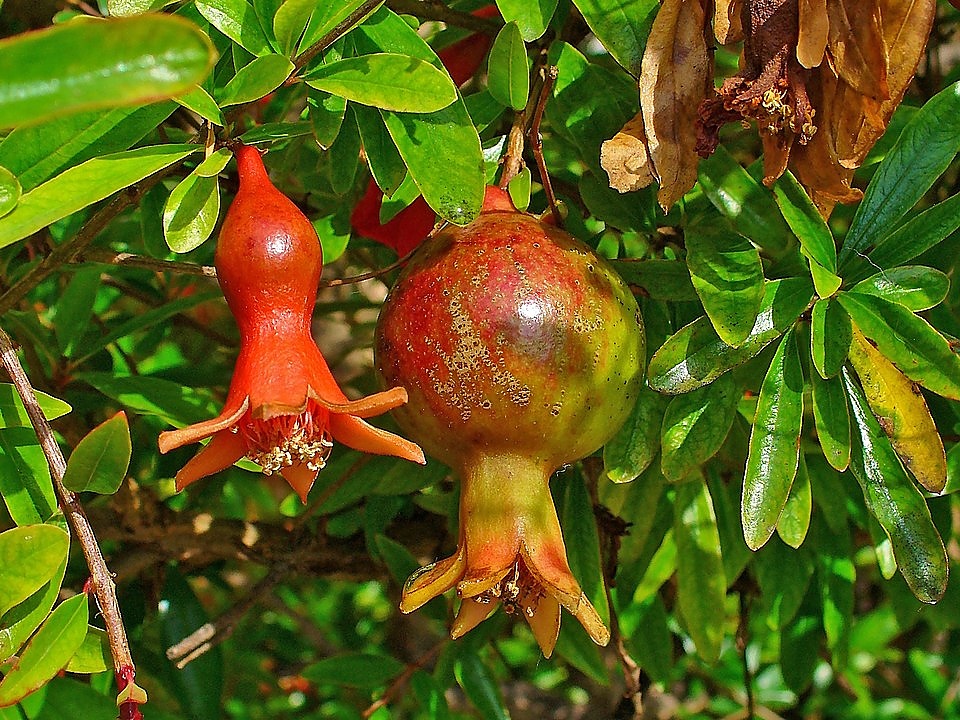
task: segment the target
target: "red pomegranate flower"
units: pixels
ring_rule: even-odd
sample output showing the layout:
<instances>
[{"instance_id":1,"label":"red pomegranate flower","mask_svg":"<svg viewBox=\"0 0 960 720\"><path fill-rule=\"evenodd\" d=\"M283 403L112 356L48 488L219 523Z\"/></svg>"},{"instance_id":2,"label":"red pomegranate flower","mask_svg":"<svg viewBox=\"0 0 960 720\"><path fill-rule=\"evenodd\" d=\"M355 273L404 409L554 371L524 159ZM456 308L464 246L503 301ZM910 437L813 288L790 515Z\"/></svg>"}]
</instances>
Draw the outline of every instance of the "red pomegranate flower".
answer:
<instances>
[{"instance_id":1,"label":"red pomegranate flower","mask_svg":"<svg viewBox=\"0 0 960 720\"><path fill-rule=\"evenodd\" d=\"M241 186L224 220L215 256L219 284L240 328L241 347L225 405L217 418L159 435L161 453L211 437L211 441L175 475L178 491L199 479L225 469L244 456L259 464L267 476L279 471L303 501L330 454L335 440L363 452L396 456L423 464L425 456L416 444L365 423L363 419L381 414L407 402L407 393L401 386L350 402L333 377L309 330L322 266L322 252L315 229L297 207L271 184L257 149L240 145L236 152Z\"/></svg>"}]
</instances>

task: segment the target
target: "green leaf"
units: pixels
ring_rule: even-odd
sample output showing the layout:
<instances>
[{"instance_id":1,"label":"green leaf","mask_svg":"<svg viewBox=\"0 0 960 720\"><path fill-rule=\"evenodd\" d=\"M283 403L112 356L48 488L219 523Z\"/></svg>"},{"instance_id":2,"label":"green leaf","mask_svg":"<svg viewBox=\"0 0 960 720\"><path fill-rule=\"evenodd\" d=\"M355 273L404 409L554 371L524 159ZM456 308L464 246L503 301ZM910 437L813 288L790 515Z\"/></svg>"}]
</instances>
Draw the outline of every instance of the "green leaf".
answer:
<instances>
[{"instance_id":1,"label":"green leaf","mask_svg":"<svg viewBox=\"0 0 960 720\"><path fill-rule=\"evenodd\" d=\"M55 575L58 568L66 560L69 547L69 535L56 525L41 524L21 526L0 533L0 617L39 590Z\"/></svg>"},{"instance_id":2,"label":"green leaf","mask_svg":"<svg viewBox=\"0 0 960 720\"><path fill-rule=\"evenodd\" d=\"M204 177L195 170L177 185L168 198L163 211L163 226L165 240L172 251L179 253L190 252L205 242L211 235L216 225L220 210L219 182L216 175Z\"/></svg>"},{"instance_id":3,"label":"green leaf","mask_svg":"<svg viewBox=\"0 0 960 720\"><path fill-rule=\"evenodd\" d=\"M734 420L740 395L739 388L730 374L720 376L708 385L688 393L672 398L663 417L660 434L660 443L662 447L661 468L664 476L671 481L681 480L712 457L720 448Z\"/></svg>"},{"instance_id":4,"label":"green leaf","mask_svg":"<svg viewBox=\"0 0 960 720\"><path fill-rule=\"evenodd\" d=\"M0 219L0 248L24 238L73 213L105 198L186 157L201 148L194 145L158 145L117 153L89 160L64 172L23 195L17 207L7 215Z\"/></svg>"},{"instance_id":5,"label":"green leaf","mask_svg":"<svg viewBox=\"0 0 960 720\"><path fill-rule=\"evenodd\" d=\"M833 468L841 472L848 467L850 456L850 422L846 398L839 378L823 379L816 373L811 373L810 378L812 389L812 403L817 435L824 457Z\"/></svg>"},{"instance_id":6,"label":"green leaf","mask_svg":"<svg viewBox=\"0 0 960 720\"><path fill-rule=\"evenodd\" d=\"M910 589L919 600L926 603L936 603L943 595L946 589L949 562L942 540L933 523L924 497L907 475L879 424L870 411L859 389L848 371L844 370L843 377L857 431L851 459L851 468L863 490L868 509L877 519L891 541L897 563Z\"/></svg>"},{"instance_id":7,"label":"green leaf","mask_svg":"<svg viewBox=\"0 0 960 720\"><path fill-rule=\"evenodd\" d=\"M65 357L72 357L78 343L88 329L99 290L101 286L102 269L95 267L85 267L77 270L58 299L54 307L53 326L58 346Z\"/></svg>"},{"instance_id":8,"label":"green leaf","mask_svg":"<svg viewBox=\"0 0 960 720\"><path fill-rule=\"evenodd\" d=\"M835 272L837 268L837 258L835 241L828 225L804 189L788 170L780 178L774 186L775 199L783 217L798 240L804 253L827 271Z\"/></svg>"},{"instance_id":9,"label":"green leaf","mask_svg":"<svg viewBox=\"0 0 960 720\"><path fill-rule=\"evenodd\" d=\"M336 139L343 121L346 109L346 100L338 96L320 92L310 89L307 98L309 118L314 136L321 148L328 149Z\"/></svg>"},{"instance_id":10,"label":"green leaf","mask_svg":"<svg viewBox=\"0 0 960 720\"><path fill-rule=\"evenodd\" d=\"M578 539L567 546L567 558L572 572L579 582L584 593L594 606L604 623L609 623L609 612L602 569L601 551L593 503L586 489L585 480L579 472L567 472L562 476L565 482L557 487L563 489L560 518L563 536Z\"/></svg>"},{"instance_id":11,"label":"green leaf","mask_svg":"<svg viewBox=\"0 0 960 720\"><path fill-rule=\"evenodd\" d=\"M823 626L828 648L832 651L834 668L842 668L846 665L850 631L853 623L854 601L854 584L856 580L856 568L853 558L852 540L849 529L845 527L840 533L834 533L822 523L815 523L815 559L820 588Z\"/></svg>"},{"instance_id":12,"label":"green leaf","mask_svg":"<svg viewBox=\"0 0 960 720\"><path fill-rule=\"evenodd\" d=\"M842 267L858 255L877 245L894 230L906 212L915 205L953 160L960 146L960 126L954 121L960 114L960 81L945 89L926 102L907 124L893 148L882 161L867 188L842 245L839 258Z\"/></svg>"},{"instance_id":13,"label":"green leaf","mask_svg":"<svg viewBox=\"0 0 960 720\"><path fill-rule=\"evenodd\" d=\"M875 265L881 268L891 268L912 260L936 245L960 228L960 194L956 194L913 217L879 242L869 254L870 265L864 265L869 268Z\"/></svg>"},{"instance_id":14,"label":"green leaf","mask_svg":"<svg viewBox=\"0 0 960 720\"><path fill-rule=\"evenodd\" d=\"M741 517L747 546L755 550L763 546L774 532L788 497L797 472L803 409L803 378L795 336L792 331L784 336L761 386L755 418L751 434L744 478Z\"/></svg>"},{"instance_id":15,"label":"green leaf","mask_svg":"<svg viewBox=\"0 0 960 720\"><path fill-rule=\"evenodd\" d=\"M51 679L66 665L82 643L87 631L88 611L88 597L84 594L79 594L64 601L52 612L20 655L17 663L0 683L0 707L12 705Z\"/></svg>"},{"instance_id":16,"label":"green leaf","mask_svg":"<svg viewBox=\"0 0 960 720\"><path fill-rule=\"evenodd\" d=\"M210 40L193 24L176 16L157 14L98 22L78 22L20 35L5 41L0 49L0 127L11 127L39 122L56 116L93 108L133 105L181 94L204 79L213 65L215 52Z\"/></svg>"},{"instance_id":17,"label":"green leaf","mask_svg":"<svg viewBox=\"0 0 960 720\"><path fill-rule=\"evenodd\" d=\"M812 496L811 485L804 457L801 452L796 477L793 483L784 508L777 525L777 533L786 544L795 549L802 545L809 528L812 510Z\"/></svg>"},{"instance_id":18,"label":"green leaf","mask_svg":"<svg viewBox=\"0 0 960 720\"><path fill-rule=\"evenodd\" d=\"M58 508L47 461L32 427L10 427L0 429L0 492L12 520L18 525L37 524L47 522Z\"/></svg>"},{"instance_id":19,"label":"green leaf","mask_svg":"<svg viewBox=\"0 0 960 720\"><path fill-rule=\"evenodd\" d=\"M684 393L706 385L724 373L754 357L767 345L793 325L797 318L807 307L814 292L809 280L800 277L766 282L764 295L756 321L745 342L738 348L730 347L721 340L706 317L701 317L675 333L651 358L648 370L648 383L655 390L672 394Z\"/></svg>"},{"instance_id":20,"label":"green leaf","mask_svg":"<svg viewBox=\"0 0 960 720\"><path fill-rule=\"evenodd\" d=\"M499 102L518 111L525 107L529 90L529 76L526 49L520 30L516 22L508 22L499 32L490 50L488 58L488 88L492 97Z\"/></svg>"},{"instance_id":21,"label":"green leaf","mask_svg":"<svg viewBox=\"0 0 960 720\"><path fill-rule=\"evenodd\" d=\"M864 280L851 288L851 292L861 293L880 296L890 301L897 303L914 312L925 310L934 307L944 300L950 288L950 281L946 274L936 269L922 266L902 266L883 271Z\"/></svg>"},{"instance_id":22,"label":"green leaf","mask_svg":"<svg viewBox=\"0 0 960 720\"><path fill-rule=\"evenodd\" d=\"M14 209L19 201L22 191L20 183L11 171L4 167L0 166L0 217L4 216Z\"/></svg>"},{"instance_id":23,"label":"green leaf","mask_svg":"<svg viewBox=\"0 0 960 720\"><path fill-rule=\"evenodd\" d=\"M392 196L400 186L407 174L406 166L390 136L379 112L374 109L355 104L352 109L356 118L364 153L373 178L385 195Z\"/></svg>"},{"instance_id":24,"label":"green leaf","mask_svg":"<svg viewBox=\"0 0 960 720\"><path fill-rule=\"evenodd\" d=\"M215 100L201 87L198 86L186 93L178 96L173 99L179 104L195 113L214 124L222 127L224 123L223 115Z\"/></svg>"},{"instance_id":25,"label":"green leaf","mask_svg":"<svg viewBox=\"0 0 960 720\"><path fill-rule=\"evenodd\" d=\"M220 92L216 93L218 104L223 107L255 101L267 95L281 85L294 70L294 65L286 56L277 54L268 54L256 58L237 72Z\"/></svg>"},{"instance_id":26,"label":"green leaf","mask_svg":"<svg viewBox=\"0 0 960 720\"><path fill-rule=\"evenodd\" d=\"M826 269L810 257L807 258L811 276L813 280L817 295L822 298L831 298L843 284L843 279Z\"/></svg>"},{"instance_id":27,"label":"green leaf","mask_svg":"<svg viewBox=\"0 0 960 720\"><path fill-rule=\"evenodd\" d=\"M282 52L289 56L294 52L310 18L318 4L317 0L287 0L278 8L273 20L273 31Z\"/></svg>"},{"instance_id":28,"label":"green leaf","mask_svg":"<svg viewBox=\"0 0 960 720\"><path fill-rule=\"evenodd\" d=\"M119 17L143 13L159 9L173 2L173 0L106 0L107 8L110 15L115 17Z\"/></svg>"},{"instance_id":29,"label":"green leaf","mask_svg":"<svg viewBox=\"0 0 960 720\"><path fill-rule=\"evenodd\" d=\"M24 644L48 615L59 595L67 564L66 556L54 571L51 579L32 595L2 616L0 634L0 664L19 651Z\"/></svg>"},{"instance_id":30,"label":"green leaf","mask_svg":"<svg viewBox=\"0 0 960 720\"><path fill-rule=\"evenodd\" d=\"M376 53L349 58L321 65L307 76L306 83L313 88L334 94L364 105L400 112L429 113L443 109L458 99L457 91L448 75L427 61L406 55L391 53Z\"/></svg>"},{"instance_id":31,"label":"green leaf","mask_svg":"<svg viewBox=\"0 0 960 720\"><path fill-rule=\"evenodd\" d=\"M343 24L349 18L354 17L355 21L353 25L358 24L371 15L372 11L368 12L364 15L358 17L354 14L365 4L366 0L334 0L321 2L316 4L300 44L299 52L303 52ZM346 26L342 28L345 35L348 28Z\"/></svg>"},{"instance_id":32,"label":"green leaf","mask_svg":"<svg viewBox=\"0 0 960 720\"><path fill-rule=\"evenodd\" d=\"M329 172L331 188L338 194L347 194L353 187L357 172L359 168L361 143L355 110L356 105L349 105L346 110L345 121L338 134L336 140L330 148L327 154L327 168Z\"/></svg>"},{"instance_id":33,"label":"green leaf","mask_svg":"<svg viewBox=\"0 0 960 720\"><path fill-rule=\"evenodd\" d=\"M183 386L182 384L148 376L124 377L117 377L110 373L87 372L76 374L76 379L88 383L102 393L137 413L156 416L171 424L179 427L215 417L220 409L207 397L195 390Z\"/></svg>"},{"instance_id":34,"label":"green leaf","mask_svg":"<svg viewBox=\"0 0 960 720\"><path fill-rule=\"evenodd\" d=\"M499 689L491 672L475 652L465 652L461 654L456 666L456 677L458 682L469 700L480 713L480 716L489 720L509 720L509 715L505 709Z\"/></svg>"},{"instance_id":35,"label":"green leaf","mask_svg":"<svg viewBox=\"0 0 960 720\"><path fill-rule=\"evenodd\" d=\"M614 482L619 483L629 482L639 477L655 458L660 449L660 427L668 401L664 396L645 387L640 392L630 415L617 432L606 444L603 449L604 470L607 477Z\"/></svg>"},{"instance_id":36,"label":"green leaf","mask_svg":"<svg viewBox=\"0 0 960 720\"><path fill-rule=\"evenodd\" d=\"M31 423L19 394L14 386L9 383L0 383L0 428L11 427L30 427ZM63 401L40 391L34 390L39 406L47 420L53 420L69 413L72 409L70 405Z\"/></svg>"},{"instance_id":37,"label":"green leaf","mask_svg":"<svg viewBox=\"0 0 960 720\"><path fill-rule=\"evenodd\" d=\"M312 126L308 121L301 122L282 122L266 123L253 127L239 137L244 144L255 144L280 141L298 137L309 136L312 132Z\"/></svg>"},{"instance_id":38,"label":"green leaf","mask_svg":"<svg viewBox=\"0 0 960 720\"><path fill-rule=\"evenodd\" d=\"M629 285L638 287L655 300L674 301L690 301L699 299L691 280L690 274L685 262L678 260L653 259L641 261L624 260L612 262L613 267Z\"/></svg>"},{"instance_id":39,"label":"green leaf","mask_svg":"<svg viewBox=\"0 0 960 720\"><path fill-rule=\"evenodd\" d=\"M106 495L115 493L123 481L129 465L132 450L128 423L125 413L121 411L92 430L77 444L69 458L63 480L64 485L75 492L93 492Z\"/></svg>"},{"instance_id":40,"label":"green leaf","mask_svg":"<svg viewBox=\"0 0 960 720\"><path fill-rule=\"evenodd\" d=\"M873 341L877 348L908 377L933 392L952 399L960 399L960 358L953 350L947 340L924 320L900 305L879 297L857 293L841 293L838 298L853 320L866 337Z\"/></svg>"},{"instance_id":41,"label":"green leaf","mask_svg":"<svg viewBox=\"0 0 960 720\"><path fill-rule=\"evenodd\" d=\"M820 299L816 303L811 314L811 348L814 367L822 378L836 377L848 356L852 335L852 328L849 316L842 305L834 299Z\"/></svg>"},{"instance_id":42,"label":"green leaf","mask_svg":"<svg viewBox=\"0 0 960 720\"><path fill-rule=\"evenodd\" d=\"M731 221L740 233L765 250L774 254L782 253L790 244L791 233L783 218L771 191L756 181L721 145L709 158L700 161L698 172L698 178L704 193L718 210Z\"/></svg>"},{"instance_id":43,"label":"green leaf","mask_svg":"<svg viewBox=\"0 0 960 720\"><path fill-rule=\"evenodd\" d=\"M724 635L726 583L714 508L706 483L700 480L680 484L677 488L675 511L674 532L677 548L677 592L679 608L685 622L685 626L692 639L701 658L708 663L715 662L720 657Z\"/></svg>"},{"instance_id":44,"label":"green leaf","mask_svg":"<svg viewBox=\"0 0 960 720\"><path fill-rule=\"evenodd\" d=\"M108 637L105 631L99 628L89 626L83 642L65 668L69 672L83 674L93 674L113 670L113 662Z\"/></svg>"},{"instance_id":45,"label":"green leaf","mask_svg":"<svg viewBox=\"0 0 960 720\"><path fill-rule=\"evenodd\" d=\"M593 33L611 55L628 72L637 78L640 74L643 51L659 5L658 0L572 0Z\"/></svg>"},{"instance_id":46,"label":"green leaf","mask_svg":"<svg viewBox=\"0 0 960 720\"><path fill-rule=\"evenodd\" d=\"M747 239L733 231L718 225L709 228L699 225L688 227L684 237L687 250L687 263L692 282L717 334L724 343L736 347L745 341L753 329L764 293L764 278L758 251Z\"/></svg>"},{"instance_id":47,"label":"green leaf","mask_svg":"<svg viewBox=\"0 0 960 720\"><path fill-rule=\"evenodd\" d=\"M752 566L760 588L760 606L756 614L765 619L767 627L771 630L778 631L790 624L799 609L808 588L814 569L813 561L807 553L797 552L774 540L769 543L757 554Z\"/></svg>"},{"instance_id":48,"label":"green leaf","mask_svg":"<svg viewBox=\"0 0 960 720\"><path fill-rule=\"evenodd\" d=\"M302 675L310 681L322 685L326 684L371 689L386 686L391 679L403 671L404 665L393 657L361 653L349 653L326 658L303 668Z\"/></svg>"},{"instance_id":49,"label":"green leaf","mask_svg":"<svg viewBox=\"0 0 960 720\"><path fill-rule=\"evenodd\" d=\"M198 11L218 30L255 56L269 54L272 50L253 8L246 0L196 0L195 4Z\"/></svg>"},{"instance_id":50,"label":"green leaf","mask_svg":"<svg viewBox=\"0 0 960 720\"><path fill-rule=\"evenodd\" d=\"M785 683L794 692L799 695L811 685L817 665L820 661L820 651L822 638L824 633L819 618L819 606L814 589L810 588L794 621L781 628L780 643L780 665Z\"/></svg>"},{"instance_id":51,"label":"green leaf","mask_svg":"<svg viewBox=\"0 0 960 720\"><path fill-rule=\"evenodd\" d=\"M557 8L558 0L497 0L497 5L505 22L512 22L516 23L524 41L529 42L537 39L544 34Z\"/></svg>"}]
</instances>

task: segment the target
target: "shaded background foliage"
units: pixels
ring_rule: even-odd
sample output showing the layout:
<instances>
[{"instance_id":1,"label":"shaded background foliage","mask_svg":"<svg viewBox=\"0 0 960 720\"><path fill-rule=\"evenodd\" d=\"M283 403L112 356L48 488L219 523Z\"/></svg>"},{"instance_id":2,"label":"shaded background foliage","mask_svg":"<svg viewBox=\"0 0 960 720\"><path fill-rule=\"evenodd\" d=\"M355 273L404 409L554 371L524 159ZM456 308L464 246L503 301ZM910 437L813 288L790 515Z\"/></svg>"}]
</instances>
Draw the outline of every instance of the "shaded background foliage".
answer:
<instances>
[{"instance_id":1,"label":"shaded background foliage","mask_svg":"<svg viewBox=\"0 0 960 720\"><path fill-rule=\"evenodd\" d=\"M503 0L494 14L475 2L234 0L18 3L7 0L0 11L4 36L57 24L59 34L23 37L1 47L0 100L0 325L18 341L24 366L70 460L64 482L82 497L116 581L148 717L262 718L956 717L960 690L960 600L946 567L956 561L960 368L955 288L960 93L954 40L960 13L940 2L930 35L879 39L895 3ZM456 541L457 489L447 469L434 461L423 468L338 448L303 506L287 486L243 463L176 495L172 478L194 450L158 455L157 433L217 415L229 380L238 336L210 272L217 222L237 188L226 139L263 144L272 178L314 221L327 262L313 333L340 381L358 394L377 390L370 349L377 309L395 273L392 263L430 229L434 214L462 223L477 213L483 183L495 180L516 116L540 90L545 65L557 66L542 126L545 159L571 231L610 258L641 300L648 331L649 383L626 426L602 453L559 471L552 483L573 572L614 633L610 648L596 648L576 622L564 621L555 656L546 662L526 628L499 613L457 643L446 639L452 601L437 599L409 617L397 612L400 583L421 564L448 554ZM0 718L113 717L117 689L97 607L81 594L90 571L65 532L44 454L11 385L0 387L0 575ZM85 63L125 63L150 52L168 62L170 86L126 68L66 89L43 80L81 78ZM739 45L736 20L792 6L803 42L780 33ZM530 153L509 190L519 204L541 213L548 202ZM51 92L16 105L15 76ZM119 33L77 15L130 15ZM864 118L878 143L852 144L850 129ZM211 646L181 644L209 621ZM705 128L718 133L716 151L701 160ZM362 82L371 63L379 62L382 88ZM904 76L904 55L921 60L916 80ZM369 280L344 285L335 280L370 272Z\"/></svg>"}]
</instances>

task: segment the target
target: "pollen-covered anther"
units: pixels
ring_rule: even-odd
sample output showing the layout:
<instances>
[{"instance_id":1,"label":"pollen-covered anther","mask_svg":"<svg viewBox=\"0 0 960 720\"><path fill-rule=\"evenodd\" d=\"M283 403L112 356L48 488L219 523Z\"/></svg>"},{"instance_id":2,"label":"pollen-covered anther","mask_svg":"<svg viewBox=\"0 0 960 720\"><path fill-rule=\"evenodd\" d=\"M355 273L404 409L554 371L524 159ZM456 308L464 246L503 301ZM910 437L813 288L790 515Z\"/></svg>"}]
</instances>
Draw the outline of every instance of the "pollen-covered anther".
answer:
<instances>
[{"instance_id":1,"label":"pollen-covered anther","mask_svg":"<svg viewBox=\"0 0 960 720\"><path fill-rule=\"evenodd\" d=\"M522 613L528 618L534 618L540 600L544 597L545 592L541 585L518 559L504 578L492 588L473 598L477 602L484 604L495 602L502 602L504 611L508 614Z\"/></svg>"},{"instance_id":2,"label":"pollen-covered anther","mask_svg":"<svg viewBox=\"0 0 960 720\"><path fill-rule=\"evenodd\" d=\"M324 468L333 447L332 438L328 430L319 427L314 423L312 414L309 410L297 415L283 415L266 420L254 421L243 426L243 437L248 447L247 458L260 465L264 474L268 476L285 468L298 464L304 464L312 471L318 471Z\"/></svg>"}]
</instances>

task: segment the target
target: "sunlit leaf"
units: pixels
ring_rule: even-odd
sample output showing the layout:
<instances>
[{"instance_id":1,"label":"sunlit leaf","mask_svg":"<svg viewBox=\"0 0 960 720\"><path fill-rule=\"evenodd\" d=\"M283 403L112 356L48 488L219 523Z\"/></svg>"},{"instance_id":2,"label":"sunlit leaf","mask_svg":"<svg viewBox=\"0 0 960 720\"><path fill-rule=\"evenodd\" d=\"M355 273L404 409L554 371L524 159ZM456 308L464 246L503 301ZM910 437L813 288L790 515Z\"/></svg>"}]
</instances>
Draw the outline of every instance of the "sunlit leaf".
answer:
<instances>
[{"instance_id":1,"label":"sunlit leaf","mask_svg":"<svg viewBox=\"0 0 960 720\"><path fill-rule=\"evenodd\" d=\"M112 494L116 492L125 477L131 457L131 444L130 433L126 415L121 411L89 432L76 446L70 455L63 478L63 483L67 488L76 492L93 492L101 494Z\"/></svg>"},{"instance_id":2,"label":"sunlit leaf","mask_svg":"<svg viewBox=\"0 0 960 720\"><path fill-rule=\"evenodd\" d=\"M69 546L69 535L56 525L25 525L0 533L0 616L35 593L54 576L58 568L66 559Z\"/></svg>"},{"instance_id":3,"label":"sunlit leaf","mask_svg":"<svg viewBox=\"0 0 960 720\"><path fill-rule=\"evenodd\" d=\"M488 88L492 97L499 102L516 110L521 110L525 106L529 92L529 80L526 49L520 30L515 22L509 22L501 29L490 50L488 58Z\"/></svg>"}]
</instances>

